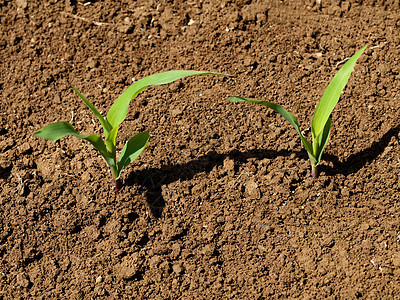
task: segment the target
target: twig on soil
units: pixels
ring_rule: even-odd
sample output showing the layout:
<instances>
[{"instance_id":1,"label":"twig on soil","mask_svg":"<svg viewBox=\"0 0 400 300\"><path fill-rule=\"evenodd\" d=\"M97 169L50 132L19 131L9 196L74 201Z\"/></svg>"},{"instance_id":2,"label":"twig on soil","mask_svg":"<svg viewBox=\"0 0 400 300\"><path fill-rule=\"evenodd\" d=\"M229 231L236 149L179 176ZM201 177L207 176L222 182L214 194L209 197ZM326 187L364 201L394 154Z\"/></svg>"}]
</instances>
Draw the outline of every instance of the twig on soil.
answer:
<instances>
[{"instance_id":1,"label":"twig on soil","mask_svg":"<svg viewBox=\"0 0 400 300\"><path fill-rule=\"evenodd\" d=\"M381 43L378 45L370 47L369 49L373 49L378 48L385 46L388 42L384 42L382 43Z\"/></svg>"},{"instance_id":2,"label":"twig on soil","mask_svg":"<svg viewBox=\"0 0 400 300\"><path fill-rule=\"evenodd\" d=\"M87 6L93 3L89 2L91 1L83 3L80 2L78 3L84 6Z\"/></svg>"},{"instance_id":3,"label":"twig on soil","mask_svg":"<svg viewBox=\"0 0 400 300\"><path fill-rule=\"evenodd\" d=\"M17 178L19 183L18 182L17 191L20 195L21 194L24 192L25 187L25 183L24 181L18 173L15 173L15 174Z\"/></svg>"},{"instance_id":4,"label":"twig on soil","mask_svg":"<svg viewBox=\"0 0 400 300\"><path fill-rule=\"evenodd\" d=\"M72 177L76 177L79 175L75 174L63 173L60 175Z\"/></svg>"},{"instance_id":5,"label":"twig on soil","mask_svg":"<svg viewBox=\"0 0 400 300\"><path fill-rule=\"evenodd\" d=\"M373 49L381 47L385 45L386 43L387 45L387 42L383 42L382 44L374 46L371 46L370 49ZM340 61L336 64L336 68L341 64L345 63L346 61L350 59L350 57L346 58L344 60Z\"/></svg>"},{"instance_id":6,"label":"twig on soil","mask_svg":"<svg viewBox=\"0 0 400 300\"><path fill-rule=\"evenodd\" d=\"M73 123L74 121L74 111L71 111L71 118L70 123Z\"/></svg>"},{"instance_id":7,"label":"twig on soil","mask_svg":"<svg viewBox=\"0 0 400 300\"><path fill-rule=\"evenodd\" d=\"M345 58L345 59L340 61L337 63L336 64L336 68L341 64L342 64L349 60L351 58L349 57Z\"/></svg>"},{"instance_id":8,"label":"twig on soil","mask_svg":"<svg viewBox=\"0 0 400 300\"><path fill-rule=\"evenodd\" d=\"M79 20L94 24L94 25L98 26L107 25L111 26L115 26L115 24L103 22L93 21L86 19L86 18L71 14L66 12L62 12L62 14L73 18Z\"/></svg>"},{"instance_id":9,"label":"twig on soil","mask_svg":"<svg viewBox=\"0 0 400 300\"><path fill-rule=\"evenodd\" d=\"M389 42L384 42L379 45L371 46L370 49L374 49L377 48L382 47Z\"/></svg>"}]
</instances>

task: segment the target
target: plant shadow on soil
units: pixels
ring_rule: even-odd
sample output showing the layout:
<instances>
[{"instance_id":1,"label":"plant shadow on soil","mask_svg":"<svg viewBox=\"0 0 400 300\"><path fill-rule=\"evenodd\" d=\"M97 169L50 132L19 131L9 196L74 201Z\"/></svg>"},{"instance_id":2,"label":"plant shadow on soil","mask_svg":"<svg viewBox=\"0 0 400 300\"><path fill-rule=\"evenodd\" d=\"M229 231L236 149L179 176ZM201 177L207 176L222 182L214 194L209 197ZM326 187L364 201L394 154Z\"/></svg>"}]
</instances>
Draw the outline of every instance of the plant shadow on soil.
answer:
<instances>
[{"instance_id":1,"label":"plant shadow on soil","mask_svg":"<svg viewBox=\"0 0 400 300\"><path fill-rule=\"evenodd\" d=\"M180 180L190 180L198 173L205 172L209 172L216 166L223 165L225 159L229 158L235 161L235 170L238 165L246 161L250 158L255 158L260 159L269 158L273 159L279 156L288 156L294 153L298 156L303 158L307 158L306 152L300 151L290 151L286 150L278 151L270 150L257 149L246 152L242 152L235 150L225 154L219 154L213 151L203 156L183 164L169 165L165 165L158 168L151 168L139 171L134 171L130 173L125 181L126 186L137 184L145 189L146 197L146 201L154 217L159 218L161 215L166 203L162 195L162 185L168 184Z\"/></svg>"},{"instance_id":2,"label":"plant shadow on soil","mask_svg":"<svg viewBox=\"0 0 400 300\"><path fill-rule=\"evenodd\" d=\"M0 179L8 179L9 175L10 176L12 168L12 164L8 165L10 166L4 167L4 168L0 166Z\"/></svg>"},{"instance_id":3,"label":"plant shadow on soil","mask_svg":"<svg viewBox=\"0 0 400 300\"><path fill-rule=\"evenodd\" d=\"M368 163L376 159L379 155L383 153L389 144L392 137L397 137L400 131L400 124L399 126L394 127L389 130L381 137L379 141L373 142L371 146L355 154L351 154L345 161L341 162L336 156L328 154L323 154L324 159L333 163L333 167L322 165L320 167L320 171L324 171L328 175L333 176L331 175L342 174L346 176L358 172L362 168Z\"/></svg>"},{"instance_id":4,"label":"plant shadow on soil","mask_svg":"<svg viewBox=\"0 0 400 300\"><path fill-rule=\"evenodd\" d=\"M189 180L193 178L195 174L203 172L210 172L215 166L222 165L226 158L232 158L235 162L235 169L240 164L245 162L250 158L262 159L267 158L273 159L282 156L288 156L293 154L302 159L308 159L306 152L302 149L301 151L295 151L283 150L279 151L260 149L257 149L246 152L242 152L235 150L225 154L219 154L213 151L208 154L186 163L173 165L165 165L159 168L151 168L130 173L125 182L128 187L137 184L145 189L146 197L146 201L154 217L159 218L162 213L166 203L162 195L162 185L168 184L180 180ZM400 131L400 125L391 129L384 134L378 142L374 142L371 146L357 153L351 155L342 163L337 156L325 153L323 156L324 159L333 163L333 168L324 164L320 165L320 171L329 176L333 176L338 174L342 174L346 176L357 172L367 164L377 158L385 149L388 145L392 137L398 135Z\"/></svg>"}]
</instances>

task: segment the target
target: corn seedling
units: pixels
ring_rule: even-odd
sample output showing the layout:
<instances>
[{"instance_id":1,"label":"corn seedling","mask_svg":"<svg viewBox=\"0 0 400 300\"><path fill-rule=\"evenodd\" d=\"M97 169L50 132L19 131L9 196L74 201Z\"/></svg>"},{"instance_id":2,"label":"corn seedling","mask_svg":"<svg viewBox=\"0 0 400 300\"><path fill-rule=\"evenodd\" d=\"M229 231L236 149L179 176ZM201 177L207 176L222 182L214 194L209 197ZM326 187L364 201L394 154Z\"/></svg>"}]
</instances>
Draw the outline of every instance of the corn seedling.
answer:
<instances>
[{"instance_id":1,"label":"corn seedling","mask_svg":"<svg viewBox=\"0 0 400 300\"><path fill-rule=\"evenodd\" d=\"M311 164L311 173L313 178L318 177L317 166L321 159L322 153L328 141L330 135L331 119L330 115L339 100L341 93L346 85L356 62L366 48L368 46L365 46L351 57L336 74L329 84L315 110L311 125L312 143L309 142L302 134L296 117L281 106L277 104L265 101L238 97L230 97L229 100L235 102L245 101L264 105L272 109L278 113L283 117L293 126L300 136L302 143L308 154Z\"/></svg>"},{"instance_id":2,"label":"corn seedling","mask_svg":"<svg viewBox=\"0 0 400 300\"><path fill-rule=\"evenodd\" d=\"M105 119L100 113L78 90L73 87L75 91L91 110L98 119L103 127L104 132L105 142L98 134L80 135L69 122L57 122L46 126L40 130L34 133L34 136L55 141L68 135L89 141L93 146L104 158L111 170L116 192L121 188L121 181L120 179L121 171L140 155L142 151L146 148L150 135L146 132L139 133L127 141L120 154L117 161L116 148L116 142L118 130L120 125L126 118L130 101L142 91L149 86L166 84L187 76L212 74L217 75L226 75L218 73L198 71L175 70L151 75L134 83L123 92L112 105Z\"/></svg>"}]
</instances>

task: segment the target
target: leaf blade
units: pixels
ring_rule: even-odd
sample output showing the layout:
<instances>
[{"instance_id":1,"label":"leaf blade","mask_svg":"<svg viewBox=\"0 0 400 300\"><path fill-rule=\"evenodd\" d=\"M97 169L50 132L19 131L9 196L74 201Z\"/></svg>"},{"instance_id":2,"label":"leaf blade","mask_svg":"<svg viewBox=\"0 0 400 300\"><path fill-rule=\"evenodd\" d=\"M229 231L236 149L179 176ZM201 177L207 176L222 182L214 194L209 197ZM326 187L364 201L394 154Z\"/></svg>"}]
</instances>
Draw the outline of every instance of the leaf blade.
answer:
<instances>
[{"instance_id":1,"label":"leaf blade","mask_svg":"<svg viewBox=\"0 0 400 300\"><path fill-rule=\"evenodd\" d=\"M120 157L117 164L118 176L117 178L119 178L121 171L140 155L146 147L150 136L147 132L141 132L136 135L127 141L122 150L121 153Z\"/></svg>"},{"instance_id":2,"label":"leaf blade","mask_svg":"<svg viewBox=\"0 0 400 300\"><path fill-rule=\"evenodd\" d=\"M36 137L40 137L45 139L54 141L59 140L59 139L68 135L71 135L81 137L78 133L74 128L69 122L57 122L48 125L37 131L33 134Z\"/></svg>"},{"instance_id":3,"label":"leaf blade","mask_svg":"<svg viewBox=\"0 0 400 300\"><path fill-rule=\"evenodd\" d=\"M106 119L105 120L101 114L90 101L87 100L85 96L78 91L73 85L72 87L74 90L85 103L92 111L94 114L98 119L103 127L106 136L107 136L110 130L111 132L112 128L108 121Z\"/></svg>"},{"instance_id":4,"label":"leaf blade","mask_svg":"<svg viewBox=\"0 0 400 300\"><path fill-rule=\"evenodd\" d=\"M116 126L110 131L105 140L106 146L108 151L114 155L115 155L116 147L116 140L119 128L119 126Z\"/></svg>"},{"instance_id":5,"label":"leaf blade","mask_svg":"<svg viewBox=\"0 0 400 300\"><path fill-rule=\"evenodd\" d=\"M95 134L87 135L82 135L78 133L72 125L68 122L57 122L48 125L37 131L33 135L36 137L44 138L45 139L55 141L60 139L68 135L74 136L80 139L83 139L89 141L95 149L99 151L104 158L110 165L115 164L111 156L108 152L104 143L100 136Z\"/></svg>"},{"instance_id":6,"label":"leaf blade","mask_svg":"<svg viewBox=\"0 0 400 300\"><path fill-rule=\"evenodd\" d=\"M106 119L112 127L120 125L126 117L128 111L129 105L131 100L147 87L154 85L160 85L170 83L176 80L180 79L184 77L196 75L218 75L231 76L226 74L211 72L199 71L177 70L173 70L165 72L154 74L146 77L134 83L129 87L119 96L110 109L107 115Z\"/></svg>"},{"instance_id":7,"label":"leaf blade","mask_svg":"<svg viewBox=\"0 0 400 300\"><path fill-rule=\"evenodd\" d=\"M268 107L272 109L283 117L293 126L300 136L302 143L309 155L313 156L313 153L312 148L310 142L306 139L304 137L302 133L301 132L297 119L294 115L287 111L281 106L277 104L271 102L259 100L240 97L231 97L227 99L233 102L243 102L243 101L260 104Z\"/></svg>"},{"instance_id":8,"label":"leaf blade","mask_svg":"<svg viewBox=\"0 0 400 300\"><path fill-rule=\"evenodd\" d=\"M336 74L329 84L324 93L315 111L312 121L311 128L313 137L318 137L324 129L326 123L328 119L334 108L339 100L341 93L346 85L353 70L355 64L358 59L367 47L367 45L360 50L351 57L341 68Z\"/></svg>"},{"instance_id":9,"label":"leaf blade","mask_svg":"<svg viewBox=\"0 0 400 300\"><path fill-rule=\"evenodd\" d=\"M326 146L330 136L331 120L331 118L328 118L323 131L320 138L319 137L318 146L318 151L315 155L315 156L317 159L316 165L317 164L320 162L323 151L325 147Z\"/></svg>"}]
</instances>

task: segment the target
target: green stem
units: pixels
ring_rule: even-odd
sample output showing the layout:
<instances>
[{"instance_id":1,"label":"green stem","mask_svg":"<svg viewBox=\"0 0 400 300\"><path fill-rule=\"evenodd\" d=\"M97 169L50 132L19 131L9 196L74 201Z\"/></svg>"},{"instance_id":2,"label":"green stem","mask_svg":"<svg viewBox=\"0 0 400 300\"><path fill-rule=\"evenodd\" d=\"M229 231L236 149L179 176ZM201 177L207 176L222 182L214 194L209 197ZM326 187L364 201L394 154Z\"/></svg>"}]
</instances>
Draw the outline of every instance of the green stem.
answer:
<instances>
[{"instance_id":1,"label":"green stem","mask_svg":"<svg viewBox=\"0 0 400 300\"><path fill-rule=\"evenodd\" d=\"M116 179L113 179L115 188L115 192L118 193L122 186L122 182L120 178Z\"/></svg>"},{"instance_id":2,"label":"green stem","mask_svg":"<svg viewBox=\"0 0 400 300\"><path fill-rule=\"evenodd\" d=\"M113 178L114 185L115 187L115 191L116 193L120 190L122 186L122 182L120 178L118 178L118 171L116 165L112 165L114 166L109 166L111 167L111 171Z\"/></svg>"},{"instance_id":3,"label":"green stem","mask_svg":"<svg viewBox=\"0 0 400 300\"><path fill-rule=\"evenodd\" d=\"M315 163L311 162L311 175L313 179L314 177L314 179L318 177L318 173L317 166Z\"/></svg>"}]
</instances>

